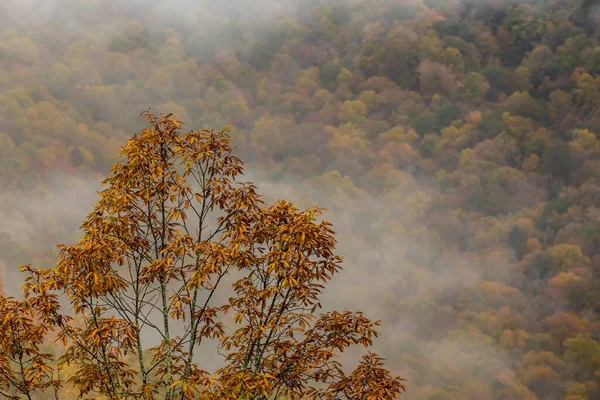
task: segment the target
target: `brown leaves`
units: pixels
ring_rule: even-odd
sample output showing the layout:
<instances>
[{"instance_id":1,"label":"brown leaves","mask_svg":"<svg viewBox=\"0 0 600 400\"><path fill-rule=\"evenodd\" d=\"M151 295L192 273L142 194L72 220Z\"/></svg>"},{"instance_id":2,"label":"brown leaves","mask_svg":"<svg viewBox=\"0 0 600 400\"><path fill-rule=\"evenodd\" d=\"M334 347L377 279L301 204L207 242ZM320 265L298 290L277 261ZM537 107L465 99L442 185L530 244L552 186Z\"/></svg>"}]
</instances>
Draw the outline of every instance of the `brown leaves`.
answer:
<instances>
[{"instance_id":1,"label":"brown leaves","mask_svg":"<svg viewBox=\"0 0 600 400\"><path fill-rule=\"evenodd\" d=\"M12 298L0 297L0 393L8 397L19 398L24 395L28 397L37 391L43 391L49 388L59 389L60 383L55 378L55 369L51 364L52 354L44 352L40 348L48 331L48 327L41 323L38 313L28 301L19 301Z\"/></svg>"},{"instance_id":2,"label":"brown leaves","mask_svg":"<svg viewBox=\"0 0 600 400\"><path fill-rule=\"evenodd\" d=\"M363 357L361 363L349 376L345 376L341 370L337 370L342 378L328 387L327 394L335 396L339 394L343 394L345 398L350 399L376 400L381 399L391 399L396 397L407 388L401 383L405 379L389 376L389 370L384 368L383 359L370 352Z\"/></svg>"},{"instance_id":3,"label":"brown leaves","mask_svg":"<svg viewBox=\"0 0 600 400\"><path fill-rule=\"evenodd\" d=\"M181 123L170 115L157 117L145 111L149 126L134 136L120 152L124 161L115 165L93 210L82 224L83 236L76 245L61 245L58 265L50 270L27 269L26 301L21 303L3 299L7 316L1 324L13 324L11 332L29 331L15 342L0 341L7 351L0 353L0 376L17 377L6 354L22 354L31 358L20 373L26 380L23 386L0 380L22 392L55 384L44 363L47 356L36 349L50 327L57 329L57 338L68 346L58 365L75 365L74 375L69 379L83 395L96 392L114 399L156 398L159 394L166 399L259 399L303 396L312 393L319 397L343 395L351 399L366 398L393 399L403 388L399 379L390 377L377 356L370 354L352 375L344 376L335 355L352 345L371 346L378 322L371 322L360 313L336 312L316 316L312 314L320 307L319 297L325 284L341 269L341 258L335 254L335 233L327 221L317 222L322 210L317 207L302 211L286 200L264 208L254 185L234 181L242 171L242 162L233 155L227 128L217 133L206 130L181 132ZM220 339L226 365L211 375L197 366L194 355L205 339ZM213 304L222 285L222 278L234 271L238 279L232 285L234 296L225 304ZM61 314L55 291L66 296L78 317L78 323ZM221 315L232 310L234 322L241 325L236 331L227 333ZM146 341L147 332L161 338L155 346ZM44 325L36 325L28 314L35 312ZM325 389L314 389L315 382L325 383ZM177 336L173 335L174 320L180 328Z\"/></svg>"},{"instance_id":4,"label":"brown leaves","mask_svg":"<svg viewBox=\"0 0 600 400\"><path fill-rule=\"evenodd\" d=\"M341 385L348 380L337 367L335 350L342 351L349 346L359 344L369 347L377 333L373 328L380 323L370 321L360 313L328 313L317 318L312 314L319 305L319 296L324 285L340 268L341 259L333 253L335 244L334 233L327 222L315 223L322 210L315 208L300 213L290 202L280 201L276 205L262 209L244 233L242 244L248 251L240 258L245 261L237 266L248 274L234 283L235 295L223 309L234 311L234 321L242 326L233 335L223 337L222 345L229 353L227 366L218 372L219 384L228 387L228 382L251 382L234 393L250 393L250 398L263 398L265 390L271 395L301 396L307 394L343 393L333 385ZM378 380L371 380L374 393L383 395L382 400L399 396L402 386L395 385L396 380L376 371ZM329 383L331 388L330 392L319 392L311 386L311 382ZM269 375L276 378L267 384L261 378ZM378 368L381 361L373 361ZM364 397L352 395L356 399ZM354 379L363 379L357 375Z\"/></svg>"}]
</instances>

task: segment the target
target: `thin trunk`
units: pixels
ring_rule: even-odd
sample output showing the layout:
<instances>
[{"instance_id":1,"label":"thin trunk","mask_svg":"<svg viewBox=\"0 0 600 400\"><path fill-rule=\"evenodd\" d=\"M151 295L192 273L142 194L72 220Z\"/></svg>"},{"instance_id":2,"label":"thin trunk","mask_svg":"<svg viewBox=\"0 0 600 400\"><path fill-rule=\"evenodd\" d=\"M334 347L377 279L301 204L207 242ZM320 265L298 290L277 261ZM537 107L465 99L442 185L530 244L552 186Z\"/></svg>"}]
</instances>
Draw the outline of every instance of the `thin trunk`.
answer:
<instances>
[{"instance_id":1,"label":"thin trunk","mask_svg":"<svg viewBox=\"0 0 600 400\"><path fill-rule=\"evenodd\" d=\"M168 306L167 302L166 283L162 278L159 286L161 287L162 306L164 329L166 358L167 376L166 374L167 381L166 383L169 387L173 382L172 363L172 346L170 336L169 323ZM173 389L168 387L165 399L170 400L173 393Z\"/></svg>"},{"instance_id":2,"label":"thin trunk","mask_svg":"<svg viewBox=\"0 0 600 400\"><path fill-rule=\"evenodd\" d=\"M174 391L170 386L173 382L173 374L172 367L173 363L172 354L172 345L170 336L169 321L169 308L167 294L167 283L168 281L166 276L160 276L160 286L162 302L162 309L164 329L164 334L166 358L165 362L166 364L167 391L165 396L165 400L170 400ZM166 170L168 170L168 159L163 143L161 143L161 158L167 165L167 167L163 170L161 191L163 190L161 201L161 229L162 231L160 249L157 253L157 258L160 257L161 251L165 249L166 245L167 226L166 215L166 202L168 198L168 189L166 188L165 175Z\"/></svg>"}]
</instances>

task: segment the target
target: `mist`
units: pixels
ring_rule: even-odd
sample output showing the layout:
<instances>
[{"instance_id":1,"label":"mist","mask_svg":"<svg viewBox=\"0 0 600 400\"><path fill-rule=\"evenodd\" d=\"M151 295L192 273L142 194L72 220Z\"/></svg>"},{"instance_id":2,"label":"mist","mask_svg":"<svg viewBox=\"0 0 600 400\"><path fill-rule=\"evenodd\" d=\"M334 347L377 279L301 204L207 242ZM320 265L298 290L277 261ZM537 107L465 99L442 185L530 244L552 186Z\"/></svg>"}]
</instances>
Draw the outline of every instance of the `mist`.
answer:
<instances>
[{"instance_id":1,"label":"mist","mask_svg":"<svg viewBox=\"0 0 600 400\"><path fill-rule=\"evenodd\" d=\"M408 378L405 399L513 399L600 400L600 381L594 371L600 368L600 350L587 360L574 349L575 338L599 339L600 205L599 6L589 1L282 0L173 0L3 0L0 9L0 292L20 298L22 279L18 266L30 263L38 269L55 265L58 243L73 244L80 238L79 225L92 209L103 180L131 135L145 126L141 111L174 112L185 124L183 129L220 128L229 125L238 156L245 162L243 181L253 181L268 205L281 198L306 208L316 205L327 208L323 217L333 223L344 268L327 287L323 296L323 310L356 310L383 322L375 346L394 374ZM210 371L219 365L219 357L209 352L198 356ZM345 352L341 359L353 366L363 350Z\"/></svg>"}]
</instances>

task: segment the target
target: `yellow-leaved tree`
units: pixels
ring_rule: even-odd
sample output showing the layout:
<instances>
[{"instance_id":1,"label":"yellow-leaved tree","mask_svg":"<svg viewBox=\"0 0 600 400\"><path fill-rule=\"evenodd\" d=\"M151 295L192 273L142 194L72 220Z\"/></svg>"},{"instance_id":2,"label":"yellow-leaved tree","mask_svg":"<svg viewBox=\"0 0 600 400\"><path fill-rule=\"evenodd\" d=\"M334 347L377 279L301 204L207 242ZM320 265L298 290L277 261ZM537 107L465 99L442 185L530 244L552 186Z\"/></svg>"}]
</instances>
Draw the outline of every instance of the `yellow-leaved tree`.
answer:
<instances>
[{"instance_id":1,"label":"yellow-leaved tree","mask_svg":"<svg viewBox=\"0 0 600 400\"><path fill-rule=\"evenodd\" d=\"M219 132L205 130L182 132L181 123L170 114L158 117L146 111L148 127L134 136L121 151L122 160L114 166L93 209L82 224L83 237L75 245L61 245L57 267L46 270L22 267L27 274L23 301L0 297L0 394L13 399L31 399L53 390L58 399L63 385L58 373L66 364L73 373L67 380L83 397L119 399L394 399L405 390L401 377L392 377L377 354L368 352L354 371L346 374L335 356L351 345L371 346L379 321L371 321L359 312L331 312L315 315L323 287L340 269L341 258L333 252L336 243L330 223L318 220L322 209L316 207L302 211L285 200L265 207L253 184L235 181L242 172L242 162L233 154L227 129ZM212 373L204 369L197 357L217 340L223 366ZM66 350L55 358L54 353L42 351L49 329ZM62 311L60 301L68 300L72 313ZM232 329L227 326L227 312L232 318Z\"/></svg>"}]
</instances>

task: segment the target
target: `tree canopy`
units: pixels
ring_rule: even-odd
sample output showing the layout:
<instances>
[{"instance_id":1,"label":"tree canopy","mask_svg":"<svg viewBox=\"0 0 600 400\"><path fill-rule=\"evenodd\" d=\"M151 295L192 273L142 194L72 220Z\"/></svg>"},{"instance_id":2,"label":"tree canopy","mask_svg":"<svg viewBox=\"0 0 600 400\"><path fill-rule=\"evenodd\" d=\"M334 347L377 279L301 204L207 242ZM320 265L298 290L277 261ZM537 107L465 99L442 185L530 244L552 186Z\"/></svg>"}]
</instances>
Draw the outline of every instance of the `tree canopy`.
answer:
<instances>
[{"instance_id":1,"label":"tree canopy","mask_svg":"<svg viewBox=\"0 0 600 400\"><path fill-rule=\"evenodd\" d=\"M341 258L334 253L336 241L330 223L318 219L322 210L316 207L301 211L293 204L283 200L265 207L252 184L235 181L243 171L240 159L233 155L228 131L201 130L182 132L181 123L170 114L158 117L146 111L148 127L135 135L121 151L122 161L114 165L94 208L82 224L83 237L74 245L61 245L58 266L43 271L27 265L22 269L30 274L24 286L25 300L0 297L3 319L0 339L0 393L7 398L30 398L51 387L58 397L63 384L72 384L82 396L103 395L111 399L285 399L289 398L394 399L404 390L403 379L391 376L376 353L368 352L354 371L346 373L336 356L351 345L371 346L379 321L370 321L360 312L330 312L314 315L321 306L319 297L325 284L341 269ZM211 372L198 360L212 343L215 338L223 354L223 366ZM40 349L51 333L64 344L64 351L55 356ZM60 380L57 372L66 365L75 368L69 379ZM60 294L68 301L74 313L66 313L59 305ZM232 276L229 299L219 294ZM152 346L149 331L159 338Z\"/></svg>"}]
</instances>

